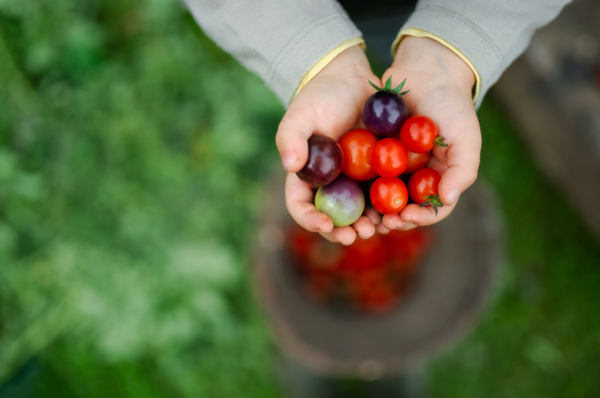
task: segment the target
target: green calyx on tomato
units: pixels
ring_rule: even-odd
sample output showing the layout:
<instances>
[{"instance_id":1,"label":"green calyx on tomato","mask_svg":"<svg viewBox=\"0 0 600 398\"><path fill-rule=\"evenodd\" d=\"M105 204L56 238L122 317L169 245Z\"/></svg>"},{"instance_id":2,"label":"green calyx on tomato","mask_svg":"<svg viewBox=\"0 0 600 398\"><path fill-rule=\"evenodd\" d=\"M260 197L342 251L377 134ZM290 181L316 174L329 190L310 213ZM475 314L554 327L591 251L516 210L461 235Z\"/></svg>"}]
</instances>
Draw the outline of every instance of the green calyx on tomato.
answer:
<instances>
[{"instance_id":1,"label":"green calyx on tomato","mask_svg":"<svg viewBox=\"0 0 600 398\"><path fill-rule=\"evenodd\" d=\"M406 79L403 80L397 87L392 89L392 77L390 76L387 80L385 85L382 89L376 85L369 80L369 84L379 92L384 91L393 93L402 96L408 93L411 90L403 91L405 92L400 92L402 89L406 81Z\"/></svg>"},{"instance_id":2,"label":"green calyx on tomato","mask_svg":"<svg viewBox=\"0 0 600 398\"><path fill-rule=\"evenodd\" d=\"M437 136L434 140L434 144L435 146L448 147L448 144L444 143L445 139L443 136Z\"/></svg>"},{"instance_id":3,"label":"green calyx on tomato","mask_svg":"<svg viewBox=\"0 0 600 398\"><path fill-rule=\"evenodd\" d=\"M424 207L430 205L434 210L437 216L438 212L438 207L443 207L443 203L441 201L439 197L439 193L434 195L426 196L424 199L426 200L420 204L419 207Z\"/></svg>"}]
</instances>

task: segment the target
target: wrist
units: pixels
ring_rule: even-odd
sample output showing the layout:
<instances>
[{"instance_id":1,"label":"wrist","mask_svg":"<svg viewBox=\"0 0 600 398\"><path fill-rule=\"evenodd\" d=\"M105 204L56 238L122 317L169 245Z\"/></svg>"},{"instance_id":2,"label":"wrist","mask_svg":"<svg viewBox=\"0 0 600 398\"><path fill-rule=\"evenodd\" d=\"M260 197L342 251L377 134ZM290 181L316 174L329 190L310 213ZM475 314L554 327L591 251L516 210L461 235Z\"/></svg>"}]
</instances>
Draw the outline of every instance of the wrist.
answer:
<instances>
[{"instance_id":1,"label":"wrist","mask_svg":"<svg viewBox=\"0 0 600 398\"><path fill-rule=\"evenodd\" d=\"M407 36L402 39L397 49L392 66L393 67L399 68L427 75L443 84L450 82L459 86L462 91L472 96L476 85L476 76L471 66L457 54L447 47L432 38L424 37L419 37Z\"/></svg>"},{"instance_id":2,"label":"wrist","mask_svg":"<svg viewBox=\"0 0 600 398\"><path fill-rule=\"evenodd\" d=\"M319 72L319 76L330 75L341 76L339 75L357 76L367 75L370 70L370 66L367 58L361 45L354 45L341 52L337 55Z\"/></svg>"},{"instance_id":3,"label":"wrist","mask_svg":"<svg viewBox=\"0 0 600 398\"><path fill-rule=\"evenodd\" d=\"M311 68L303 78L294 93L292 99L313 79L318 76L334 75L360 73L364 73L365 63L367 70L371 70L364 51L364 40L359 37L342 43L326 55L316 64Z\"/></svg>"}]
</instances>

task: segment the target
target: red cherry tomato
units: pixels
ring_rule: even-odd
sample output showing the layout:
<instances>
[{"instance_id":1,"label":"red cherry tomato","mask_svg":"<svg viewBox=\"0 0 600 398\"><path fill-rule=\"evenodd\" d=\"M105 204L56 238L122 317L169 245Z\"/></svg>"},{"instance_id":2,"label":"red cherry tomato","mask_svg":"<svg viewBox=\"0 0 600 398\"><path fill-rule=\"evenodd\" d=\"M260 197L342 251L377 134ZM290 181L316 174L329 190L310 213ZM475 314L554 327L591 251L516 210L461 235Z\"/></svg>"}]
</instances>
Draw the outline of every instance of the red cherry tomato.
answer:
<instances>
[{"instance_id":1,"label":"red cherry tomato","mask_svg":"<svg viewBox=\"0 0 600 398\"><path fill-rule=\"evenodd\" d=\"M310 249L320 237L318 234L308 231L296 224L292 224L287 231L286 241L286 245L292 258L292 263L297 265L301 268L306 267L308 253Z\"/></svg>"},{"instance_id":2,"label":"red cherry tomato","mask_svg":"<svg viewBox=\"0 0 600 398\"><path fill-rule=\"evenodd\" d=\"M375 178L377 175L371 166L372 147L376 144L378 138L366 129L356 129L348 132L337 142L342 149L343 155L342 173L351 178L358 181L364 181Z\"/></svg>"},{"instance_id":3,"label":"red cherry tomato","mask_svg":"<svg viewBox=\"0 0 600 398\"><path fill-rule=\"evenodd\" d=\"M408 153L400 141L392 138L384 138L377 142L373 148L371 164L377 174L383 177L395 177L404 172L408 164Z\"/></svg>"},{"instance_id":4,"label":"red cherry tomato","mask_svg":"<svg viewBox=\"0 0 600 398\"><path fill-rule=\"evenodd\" d=\"M317 237L307 249L306 266L311 269L327 271L335 271L341 262L344 254L344 246L327 240L317 235Z\"/></svg>"},{"instance_id":5,"label":"red cherry tomato","mask_svg":"<svg viewBox=\"0 0 600 398\"><path fill-rule=\"evenodd\" d=\"M386 247L391 251L391 258L394 260L395 268L410 270L416 261L425 255L432 241L431 230L425 227L419 227L407 231L393 230L383 236Z\"/></svg>"},{"instance_id":6,"label":"red cherry tomato","mask_svg":"<svg viewBox=\"0 0 600 398\"><path fill-rule=\"evenodd\" d=\"M397 177L379 177L372 185L370 191L370 197L373 207L379 212L383 214L394 214L398 213L404 209L408 201L408 193L405 183Z\"/></svg>"},{"instance_id":7,"label":"red cherry tomato","mask_svg":"<svg viewBox=\"0 0 600 398\"><path fill-rule=\"evenodd\" d=\"M415 115L407 119L400 129L400 140L408 151L418 153L424 153L429 151L435 146L435 140L438 135L438 129L435 123L428 117L419 115Z\"/></svg>"},{"instance_id":8,"label":"red cherry tomato","mask_svg":"<svg viewBox=\"0 0 600 398\"><path fill-rule=\"evenodd\" d=\"M354 278L348 281L348 283L351 287L351 291L356 294L368 291L382 286L386 287L389 286L388 271L385 267L380 269L366 270L359 273L355 274Z\"/></svg>"},{"instance_id":9,"label":"red cherry tomato","mask_svg":"<svg viewBox=\"0 0 600 398\"><path fill-rule=\"evenodd\" d=\"M358 307L365 312L372 314L381 314L390 311L399 298L397 296L391 286L379 286L379 287L365 291L358 298Z\"/></svg>"},{"instance_id":10,"label":"red cherry tomato","mask_svg":"<svg viewBox=\"0 0 600 398\"><path fill-rule=\"evenodd\" d=\"M356 239L354 243L346 248L340 268L347 274L354 274L369 269L383 268L388 259L387 253L384 249L382 242L382 235L376 234L367 239Z\"/></svg>"},{"instance_id":11,"label":"red cherry tomato","mask_svg":"<svg viewBox=\"0 0 600 398\"><path fill-rule=\"evenodd\" d=\"M428 163L430 159L431 155L430 151L423 153L417 153L408 151L408 164L404 174L409 174L413 173L419 169L424 168Z\"/></svg>"},{"instance_id":12,"label":"red cherry tomato","mask_svg":"<svg viewBox=\"0 0 600 398\"><path fill-rule=\"evenodd\" d=\"M335 287L335 280L330 273L324 273L314 272L306 275L304 281L304 286L308 295L317 301L323 302L329 299L332 295L334 291Z\"/></svg>"},{"instance_id":13,"label":"red cherry tomato","mask_svg":"<svg viewBox=\"0 0 600 398\"><path fill-rule=\"evenodd\" d=\"M423 168L416 171L410 178L408 184L408 189L411 199L422 207L424 206L431 205L437 214L437 207L442 207L443 205L439 199L438 190L438 185L441 178L438 172L430 168Z\"/></svg>"}]
</instances>

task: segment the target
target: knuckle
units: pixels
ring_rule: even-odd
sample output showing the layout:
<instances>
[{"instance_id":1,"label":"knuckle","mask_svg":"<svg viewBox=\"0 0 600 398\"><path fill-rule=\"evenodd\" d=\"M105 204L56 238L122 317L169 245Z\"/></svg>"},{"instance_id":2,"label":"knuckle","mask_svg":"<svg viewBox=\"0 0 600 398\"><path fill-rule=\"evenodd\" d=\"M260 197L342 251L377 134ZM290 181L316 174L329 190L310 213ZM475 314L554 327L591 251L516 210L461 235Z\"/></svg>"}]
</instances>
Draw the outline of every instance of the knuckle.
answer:
<instances>
[{"instance_id":1,"label":"knuckle","mask_svg":"<svg viewBox=\"0 0 600 398\"><path fill-rule=\"evenodd\" d=\"M466 171L466 180L468 185L466 186L471 186L477 180L478 176L478 170L476 169L471 169Z\"/></svg>"},{"instance_id":2,"label":"knuckle","mask_svg":"<svg viewBox=\"0 0 600 398\"><path fill-rule=\"evenodd\" d=\"M471 184L473 184L477 179L478 178L478 174L479 174L477 170L475 170L472 172L471 179Z\"/></svg>"}]
</instances>

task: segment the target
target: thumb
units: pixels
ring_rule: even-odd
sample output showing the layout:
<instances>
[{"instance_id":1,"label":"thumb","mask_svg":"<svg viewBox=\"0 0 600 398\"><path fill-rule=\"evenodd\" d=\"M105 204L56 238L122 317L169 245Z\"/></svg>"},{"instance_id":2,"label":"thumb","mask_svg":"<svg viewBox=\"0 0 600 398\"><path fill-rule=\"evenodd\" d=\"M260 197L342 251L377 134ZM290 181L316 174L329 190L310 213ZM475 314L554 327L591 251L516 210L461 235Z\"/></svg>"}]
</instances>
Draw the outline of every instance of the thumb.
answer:
<instances>
[{"instance_id":1,"label":"thumb","mask_svg":"<svg viewBox=\"0 0 600 398\"><path fill-rule=\"evenodd\" d=\"M474 183L477 178L480 159L481 140L480 136L475 135L469 140L464 140L458 143L454 143L448 150L448 168L442 175L439 185L439 193L441 201L447 205L453 205L458 199L461 193Z\"/></svg>"},{"instance_id":2,"label":"thumb","mask_svg":"<svg viewBox=\"0 0 600 398\"><path fill-rule=\"evenodd\" d=\"M282 160L283 166L288 173L294 173L300 170L304 165L308 158L308 140L315 129L313 121L314 119L312 112L304 110L302 106L295 106L289 108L280 122L276 135L276 144Z\"/></svg>"}]
</instances>

